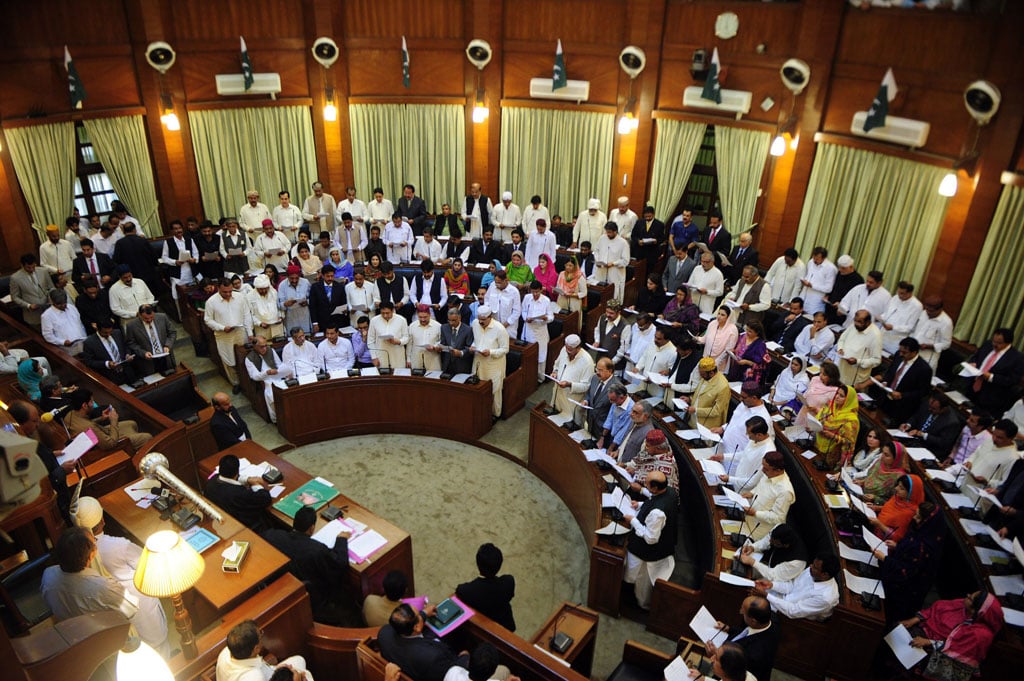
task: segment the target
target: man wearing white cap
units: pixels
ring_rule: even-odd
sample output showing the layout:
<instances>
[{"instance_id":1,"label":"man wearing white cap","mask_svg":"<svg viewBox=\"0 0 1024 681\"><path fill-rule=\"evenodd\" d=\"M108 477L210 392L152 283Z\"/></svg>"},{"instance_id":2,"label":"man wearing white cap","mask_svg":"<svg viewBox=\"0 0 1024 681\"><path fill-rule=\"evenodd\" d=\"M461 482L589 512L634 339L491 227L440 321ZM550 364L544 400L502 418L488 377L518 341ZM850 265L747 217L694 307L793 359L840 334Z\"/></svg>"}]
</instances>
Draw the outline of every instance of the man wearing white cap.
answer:
<instances>
[{"instance_id":1,"label":"man wearing white cap","mask_svg":"<svg viewBox=\"0 0 1024 681\"><path fill-rule=\"evenodd\" d=\"M617 208L608 216L610 221L614 222L618 227L619 234L624 240L629 241L631 237L632 230L638 219L638 215L629 208L629 196L620 196L617 201Z\"/></svg>"},{"instance_id":2,"label":"man wearing white cap","mask_svg":"<svg viewBox=\"0 0 1024 681\"><path fill-rule=\"evenodd\" d=\"M587 241L592 244L596 243L604 233L604 227L608 220L606 214L600 210L601 206L599 198L592 198L588 200L587 209L579 214L573 230L573 238L572 247L577 248L581 242Z\"/></svg>"},{"instance_id":3,"label":"man wearing white cap","mask_svg":"<svg viewBox=\"0 0 1024 681\"><path fill-rule=\"evenodd\" d=\"M605 224L604 233L598 241L595 250L596 275L598 280L607 282L614 285L613 297L619 300L623 299L626 276L626 268L630 260L629 241L618 234L619 228L615 222L611 221Z\"/></svg>"},{"instance_id":4,"label":"man wearing white cap","mask_svg":"<svg viewBox=\"0 0 1024 681\"><path fill-rule=\"evenodd\" d=\"M501 198L501 203L493 208L492 217L492 225L494 229L494 237L503 242L511 239L511 232L522 225L522 214L519 206L512 202L513 197L511 191L504 191Z\"/></svg>"},{"instance_id":5,"label":"man wearing white cap","mask_svg":"<svg viewBox=\"0 0 1024 681\"><path fill-rule=\"evenodd\" d=\"M502 410L502 392L506 369L506 356L509 344L509 335L504 326L494 321L492 310L487 304L478 307L476 319L472 322L474 359L473 372L482 380L490 380L492 384L492 425L500 418Z\"/></svg>"},{"instance_id":6,"label":"man wearing white cap","mask_svg":"<svg viewBox=\"0 0 1024 681\"><path fill-rule=\"evenodd\" d=\"M584 400L590 379L594 374L594 362L590 354L581 350L581 338L574 333L565 338L564 346L555 361L551 375L555 380L552 398L554 411L573 415L573 422L581 423L585 422L585 414L577 414L576 407L569 399L579 403Z\"/></svg>"},{"instance_id":7,"label":"man wearing white cap","mask_svg":"<svg viewBox=\"0 0 1024 681\"><path fill-rule=\"evenodd\" d=\"M277 291L271 286L269 278L262 274L255 277L252 290L246 295L246 300L249 305L255 331L268 338L284 336L285 332L278 303Z\"/></svg>"},{"instance_id":8,"label":"man wearing white cap","mask_svg":"<svg viewBox=\"0 0 1024 681\"><path fill-rule=\"evenodd\" d=\"M146 596L137 590L133 582L134 574L143 549L126 538L104 535L103 508L97 499L83 495L71 509L72 519L75 525L93 533L97 550L93 557L92 567L101 575L112 577L138 602L138 611L132 619L132 623L142 639L164 658L169 657L168 630L165 613L158 598Z\"/></svg>"}]
</instances>

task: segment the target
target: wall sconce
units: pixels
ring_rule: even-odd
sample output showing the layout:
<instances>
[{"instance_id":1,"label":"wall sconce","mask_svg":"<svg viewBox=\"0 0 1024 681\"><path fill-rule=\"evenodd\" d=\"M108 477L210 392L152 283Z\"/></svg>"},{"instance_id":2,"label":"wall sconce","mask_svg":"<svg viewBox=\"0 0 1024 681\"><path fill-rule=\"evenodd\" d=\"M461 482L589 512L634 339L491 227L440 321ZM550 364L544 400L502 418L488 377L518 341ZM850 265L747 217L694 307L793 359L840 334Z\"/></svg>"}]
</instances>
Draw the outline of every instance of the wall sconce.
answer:
<instances>
[{"instance_id":1,"label":"wall sconce","mask_svg":"<svg viewBox=\"0 0 1024 681\"><path fill-rule=\"evenodd\" d=\"M160 119L164 126L170 131L176 131L180 130L180 122L173 108L173 103L169 94L163 91L161 94L162 113Z\"/></svg>"},{"instance_id":2,"label":"wall sconce","mask_svg":"<svg viewBox=\"0 0 1024 681\"><path fill-rule=\"evenodd\" d=\"M770 154L774 157L780 157L784 155L786 150L786 142L784 137L782 134L778 134L771 143L770 150Z\"/></svg>"},{"instance_id":3,"label":"wall sconce","mask_svg":"<svg viewBox=\"0 0 1024 681\"><path fill-rule=\"evenodd\" d=\"M938 188L938 192L941 196L949 198L956 195L958 184L956 172L950 172L945 175Z\"/></svg>"},{"instance_id":4,"label":"wall sconce","mask_svg":"<svg viewBox=\"0 0 1024 681\"><path fill-rule=\"evenodd\" d=\"M334 102L334 92L333 88L327 88L325 91L325 104L323 110L323 116L325 121L330 122L336 122L338 114L337 108Z\"/></svg>"},{"instance_id":5,"label":"wall sconce","mask_svg":"<svg viewBox=\"0 0 1024 681\"><path fill-rule=\"evenodd\" d=\"M484 89L478 89L472 114L472 119L474 123L479 124L483 123L489 118L489 109L486 104Z\"/></svg>"},{"instance_id":6,"label":"wall sconce","mask_svg":"<svg viewBox=\"0 0 1024 681\"><path fill-rule=\"evenodd\" d=\"M133 580L135 586L142 594L159 598L172 598L175 624L180 637L181 650L186 659L196 659L198 652L189 614L182 601L182 593L193 587L202 575L205 568L205 562L198 552L172 530L164 530L155 533L148 538L137 565Z\"/></svg>"}]
</instances>

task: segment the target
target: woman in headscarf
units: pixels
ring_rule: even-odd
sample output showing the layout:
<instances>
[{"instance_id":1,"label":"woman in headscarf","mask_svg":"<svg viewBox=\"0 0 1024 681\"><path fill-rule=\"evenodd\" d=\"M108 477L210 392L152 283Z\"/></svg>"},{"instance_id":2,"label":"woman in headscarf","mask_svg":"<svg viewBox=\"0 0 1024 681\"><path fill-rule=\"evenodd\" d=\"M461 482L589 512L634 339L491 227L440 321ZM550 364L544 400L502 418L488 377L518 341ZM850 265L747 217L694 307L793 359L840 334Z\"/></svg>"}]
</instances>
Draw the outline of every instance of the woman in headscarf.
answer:
<instances>
[{"instance_id":1,"label":"woman in headscarf","mask_svg":"<svg viewBox=\"0 0 1024 681\"><path fill-rule=\"evenodd\" d=\"M573 256L565 264L563 271L558 275L556 287L559 291L557 302L559 308L579 312L580 328L582 328L582 310L583 302L587 296L586 278L581 274L577 260Z\"/></svg>"},{"instance_id":2,"label":"woman in headscarf","mask_svg":"<svg viewBox=\"0 0 1024 681\"><path fill-rule=\"evenodd\" d=\"M797 396L806 392L810 380L804 369L804 360L799 356L794 356L788 368L781 371L771 391L769 398L771 403L782 409L789 409L793 412L799 411L800 403Z\"/></svg>"},{"instance_id":3,"label":"woman in headscarf","mask_svg":"<svg viewBox=\"0 0 1024 681\"><path fill-rule=\"evenodd\" d=\"M353 279L354 267L352 263L344 259L342 255L342 251L340 247L334 246L329 249L328 263L326 263L334 268L334 272L335 280L342 284L346 284Z\"/></svg>"},{"instance_id":4,"label":"woman in headscarf","mask_svg":"<svg viewBox=\"0 0 1024 681\"><path fill-rule=\"evenodd\" d=\"M858 399L855 391L852 387L841 384L828 404L818 412L817 419L822 425L822 429L816 436L816 449L825 459L830 470L837 471L841 464L852 456L856 447L859 429Z\"/></svg>"},{"instance_id":5,"label":"woman in headscarf","mask_svg":"<svg viewBox=\"0 0 1024 681\"><path fill-rule=\"evenodd\" d=\"M885 593L885 609L887 621L891 623L912 616L920 608L936 577L943 546L947 533L944 517L937 506L929 501L923 501L918 507L907 533L899 542L886 541L890 546L887 554L878 547L873 551L880 565L880 575Z\"/></svg>"},{"instance_id":6,"label":"woman in headscarf","mask_svg":"<svg viewBox=\"0 0 1024 681\"><path fill-rule=\"evenodd\" d=\"M699 330L699 318L700 310L698 306L693 303L687 287L679 286L673 298L668 301L659 319L669 322L677 331L688 330L691 334Z\"/></svg>"},{"instance_id":7,"label":"woman in headscarf","mask_svg":"<svg viewBox=\"0 0 1024 681\"><path fill-rule=\"evenodd\" d=\"M994 639L1003 626L1003 611L997 598L991 593L980 591L968 595L964 598L938 601L916 615L902 622L914 635L911 646L936 651L942 656L973 670L974 675L980 674L980 668Z\"/></svg>"},{"instance_id":8,"label":"woman in headscarf","mask_svg":"<svg viewBox=\"0 0 1024 681\"><path fill-rule=\"evenodd\" d=\"M503 269L499 260L495 259L491 263L487 272L483 276L481 282L481 288L488 288L494 281L494 277L495 273Z\"/></svg>"},{"instance_id":9,"label":"woman in headscarf","mask_svg":"<svg viewBox=\"0 0 1024 681\"><path fill-rule=\"evenodd\" d=\"M297 254L292 262L300 266L302 276L306 278L315 280L318 276L323 264L320 258L312 254L308 242L301 242L296 246Z\"/></svg>"},{"instance_id":10,"label":"woman in headscarf","mask_svg":"<svg viewBox=\"0 0 1024 681\"><path fill-rule=\"evenodd\" d=\"M364 279L368 282L375 282L381 275L380 267L382 263L382 259L380 255L373 252L363 270Z\"/></svg>"},{"instance_id":11,"label":"woman in headscarf","mask_svg":"<svg viewBox=\"0 0 1024 681\"><path fill-rule=\"evenodd\" d=\"M533 271L529 265L525 264L522 252L516 251L512 253L510 261L506 268L509 283L521 291L525 291L529 288L529 284L535 279Z\"/></svg>"},{"instance_id":12,"label":"woman in headscarf","mask_svg":"<svg viewBox=\"0 0 1024 681\"><path fill-rule=\"evenodd\" d=\"M875 534L881 538L895 542L901 540L906 533L919 506L924 499L923 483L917 475L906 474L898 478L893 496L880 507L872 506L877 513L877 517L867 521L873 526Z\"/></svg>"},{"instance_id":13,"label":"woman in headscarf","mask_svg":"<svg viewBox=\"0 0 1024 681\"><path fill-rule=\"evenodd\" d=\"M713 358L719 371L726 375L731 361L728 353L734 349L738 340L738 330L735 324L729 321L730 312L727 307L723 306L716 311L716 319L709 323L704 336L698 337L695 340L704 346L703 356Z\"/></svg>"},{"instance_id":14,"label":"woman in headscarf","mask_svg":"<svg viewBox=\"0 0 1024 681\"><path fill-rule=\"evenodd\" d=\"M662 313L668 301L662 284L660 275L656 274L652 274L647 277L645 285L638 291L637 298L634 308L638 313L647 313L656 317Z\"/></svg>"},{"instance_id":15,"label":"woman in headscarf","mask_svg":"<svg viewBox=\"0 0 1024 681\"><path fill-rule=\"evenodd\" d=\"M763 325L757 321L751 321L745 325L744 334L739 337L733 354L739 359L730 366L728 377L730 381L753 381L760 384L762 376L770 360L765 342Z\"/></svg>"},{"instance_id":16,"label":"woman in headscarf","mask_svg":"<svg viewBox=\"0 0 1024 681\"><path fill-rule=\"evenodd\" d=\"M542 284L544 293L547 297L552 297L554 288L558 285L559 276L551 259L546 253L541 253L538 258L538 264L533 271L534 278Z\"/></svg>"},{"instance_id":17,"label":"woman in headscarf","mask_svg":"<svg viewBox=\"0 0 1024 681\"><path fill-rule=\"evenodd\" d=\"M892 496L893 490L899 477L907 473L907 456L905 446L900 443L886 440L882 443L880 449L880 455L877 461L869 467L861 485L864 492L863 499L868 502L883 503Z\"/></svg>"},{"instance_id":18,"label":"woman in headscarf","mask_svg":"<svg viewBox=\"0 0 1024 681\"><path fill-rule=\"evenodd\" d=\"M808 424L807 416L813 416L833 398L841 382L838 366L830 362L826 362L821 365L819 374L811 379L805 392L799 398L803 405L794 423L806 428Z\"/></svg>"},{"instance_id":19,"label":"woman in headscarf","mask_svg":"<svg viewBox=\"0 0 1024 681\"><path fill-rule=\"evenodd\" d=\"M470 281L461 257L455 257L452 261L450 268L445 273L443 278L448 294L466 296L470 295Z\"/></svg>"},{"instance_id":20,"label":"woman in headscarf","mask_svg":"<svg viewBox=\"0 0 1024 681\"><path fill-rule=\"evenodd\" d=\"M41 398L40 383L43 377L43 373L39 362L35 359L31 358L27 358L20 362L18 366L17 378L20 386L27 396L34 402L38 402Z\"/></svg>"}]
</instances>

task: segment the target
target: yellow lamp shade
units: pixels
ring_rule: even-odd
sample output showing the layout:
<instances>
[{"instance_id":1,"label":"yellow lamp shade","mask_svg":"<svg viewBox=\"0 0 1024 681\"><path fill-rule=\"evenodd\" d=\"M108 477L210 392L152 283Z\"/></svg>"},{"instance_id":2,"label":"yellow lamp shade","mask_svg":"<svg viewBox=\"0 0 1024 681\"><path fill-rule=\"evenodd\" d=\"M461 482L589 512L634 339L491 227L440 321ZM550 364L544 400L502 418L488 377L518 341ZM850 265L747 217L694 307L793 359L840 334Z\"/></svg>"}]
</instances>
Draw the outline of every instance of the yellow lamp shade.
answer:
<instances>
[{"instance_id":1,"label":"yellow lamp shade","mask_svg":"<svg viewBox=\"0 0 1024 681\"><path fill-rule=\"evenodd\" d=\"M137 589L145 595L161 598L176 596L194 586L204 572L205 564L199 553L186 542L174 531L167 530L155 533L147 540L135 572L133 581Z\"/></svg>"}]
</instances>

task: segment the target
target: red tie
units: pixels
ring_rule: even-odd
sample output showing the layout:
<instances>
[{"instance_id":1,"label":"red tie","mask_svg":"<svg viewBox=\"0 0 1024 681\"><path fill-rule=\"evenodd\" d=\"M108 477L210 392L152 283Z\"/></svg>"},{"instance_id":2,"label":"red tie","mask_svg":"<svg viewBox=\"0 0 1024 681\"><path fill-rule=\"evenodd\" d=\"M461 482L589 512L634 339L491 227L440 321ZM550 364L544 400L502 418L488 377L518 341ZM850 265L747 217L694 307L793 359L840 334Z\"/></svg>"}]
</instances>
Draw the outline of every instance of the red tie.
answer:
<instances>
[{"instance_id":1,"label":"red tie","mask_svg":"<svg viewBox=\"0 0 1024 681\"><path fill-rule=\"evenodd\" d=\"M93 257L89 259L90 272L95 275L97 272L96 270L94 257Z\"/></svg>"},{"instance_id":2,"label":"red tie","mask_svg":"<svg viewBox=\"0 0 1024 681\"><path fill-rule=\"evenodd\" d=\"M982 364L981 371L982 374L989 372L992 367L996 362L997 354L995 350L993 350ZM974 392L979 392L982 388L984 382L983 378L980 374L975 380L972 387Z\"/></svg>"}]
</instances>

